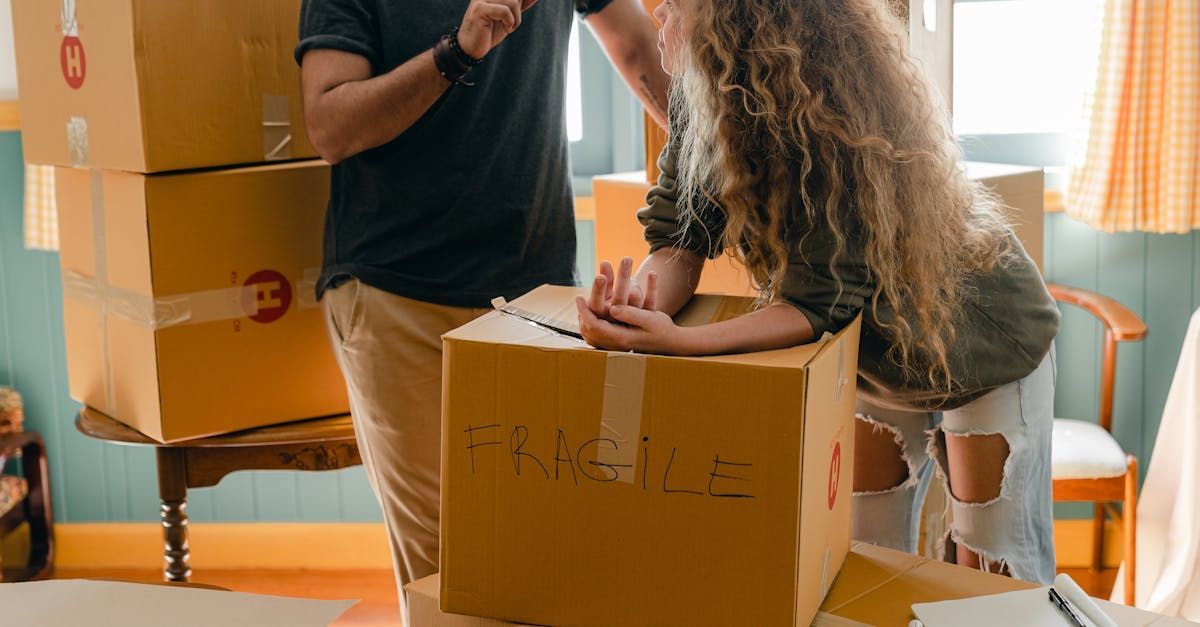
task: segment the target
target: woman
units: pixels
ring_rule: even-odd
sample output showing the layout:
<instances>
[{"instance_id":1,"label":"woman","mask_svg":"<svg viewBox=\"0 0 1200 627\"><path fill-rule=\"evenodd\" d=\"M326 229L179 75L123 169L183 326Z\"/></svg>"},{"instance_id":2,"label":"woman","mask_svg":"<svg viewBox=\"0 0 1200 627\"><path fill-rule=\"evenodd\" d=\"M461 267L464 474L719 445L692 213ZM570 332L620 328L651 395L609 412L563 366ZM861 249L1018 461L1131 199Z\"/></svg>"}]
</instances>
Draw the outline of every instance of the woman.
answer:
<instances>
[{"instance_id":1,"label":"woman","mask_svg":"<svg viewBox=\"0 0 1200 627\"><path fill-rule=\"evenodd\" d=\"M856 437L854 537L911 552L916 550L921 505L935 470L951 495L949 528L937 538L948 560L1043 583L1054 577L1050 476L1050 446L1054 376L1052 345L1060 316L1037 270L1009 228L994 197L965 177L946 113L907 52L902 23L878 0L667 0L657 9L663 65L674 79L671 141L660 160L663 175L640 214L652 253L635 275L627 258L615 275L607 262L588 299L578 299L583 337L600 348L683 355L769 350L812 341L863 316ZM759 309L739 318L702 327L680 328L669 318L692 297L706 258L728 253L746 265L760 290Z\"/></svg>"}]
</instances>

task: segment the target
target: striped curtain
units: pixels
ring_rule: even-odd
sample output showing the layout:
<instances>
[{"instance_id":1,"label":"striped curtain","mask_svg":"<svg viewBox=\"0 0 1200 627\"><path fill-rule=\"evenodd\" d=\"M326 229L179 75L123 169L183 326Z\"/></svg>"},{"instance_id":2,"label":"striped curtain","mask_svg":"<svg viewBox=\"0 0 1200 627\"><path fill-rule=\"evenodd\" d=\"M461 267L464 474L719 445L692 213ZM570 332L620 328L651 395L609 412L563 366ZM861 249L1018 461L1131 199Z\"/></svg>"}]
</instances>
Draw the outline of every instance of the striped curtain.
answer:
<instances>
[{"instance_id":1,"label":"striped curtain","mask_svg":"<svg viewBox=\"0 0 1200 627\"><path fill-rule=\"evenodd\" d=\"M1064 200L1068 214L1106 232L1139 231L1162 233L1183 233L1200 227L1200 0L1107 0L1095 89L1088 106L1089 120L1087 136L1074 157Z\"/></svg>"},{"instance_id":2,"label":"striped curtain","mask_svg":"<svg viewBox=\"0 0 1200 627\"><path fill-rule=\"evenodd\" d=\"M24 229L24 242L26 249L33 250L58 251L59 246L54 167L28 164L25 167Z\"/></svg>"}]
</instances>

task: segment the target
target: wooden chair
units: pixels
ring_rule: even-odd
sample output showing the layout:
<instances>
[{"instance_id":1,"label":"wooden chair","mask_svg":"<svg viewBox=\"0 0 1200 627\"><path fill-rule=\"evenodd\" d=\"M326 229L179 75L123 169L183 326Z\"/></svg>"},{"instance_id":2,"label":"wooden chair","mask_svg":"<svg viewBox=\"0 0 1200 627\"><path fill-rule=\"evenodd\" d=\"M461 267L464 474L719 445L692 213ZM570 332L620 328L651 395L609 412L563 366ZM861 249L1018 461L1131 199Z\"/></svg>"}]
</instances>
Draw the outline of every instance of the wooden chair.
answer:
<instances>
[{"instance_id":1,"label":"wooden chair","mask_svg":"<svg viewBox=\"0 0 1200 627\"><path fill-rule=\"evenodd\" d=\"M1094 519L1092 569L1098 572L1103 566L1104 525L1106 514L1122 525L1124 540L1124 603L1133 605L1135 597L1136 533L1136 505L1138 485L1138 463L1135 456L1124 451L1111 434L1117 346L1119 342L1141 341L1147 335L1147 327L1137 315L1115 300L1086 290L1049 283L1049 291L1056 301L1080 307L1096 317L1105 329L1101 364L1100 397L1098 422L1055 418L1053 431L1053 497L1055 501L1088 501L1093 503ZM1119 512L1113 504L1123 503Z\"/></svg>"},{"instance_id":2,"label":"wooden chair","mask_svg":"<svg viewBox=\"0 0 1200 627\"><path fill-rule=\"evenodd\" d=\"M22 431L23 413L20 396L10 388L0 388L0 537L9 534L23 524L28 524L30 549L26 566L21 569L0 569L0 581L23 581L48 577L53 570L53 520L46 448L38 433ZM2 474L6 459L19 456L22 476Z\"/></svg>"}]
</instances>

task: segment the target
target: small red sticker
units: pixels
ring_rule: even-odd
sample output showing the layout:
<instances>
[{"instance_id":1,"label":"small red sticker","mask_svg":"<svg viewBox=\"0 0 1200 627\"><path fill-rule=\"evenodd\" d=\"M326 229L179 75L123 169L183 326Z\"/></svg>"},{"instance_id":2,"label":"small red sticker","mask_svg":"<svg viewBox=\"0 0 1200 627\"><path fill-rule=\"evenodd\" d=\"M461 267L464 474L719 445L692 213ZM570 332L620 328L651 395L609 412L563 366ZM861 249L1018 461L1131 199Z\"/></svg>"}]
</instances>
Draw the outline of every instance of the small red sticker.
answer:
<instances>
[{"instance_id":1,"label":"small red sticker","mask_svg":"<svg viewBox=\"0 0 1200 627\"><path fill-rule=\"evenodd\" d=\"M830 466L828 489L828 508L832 510L837 500L838 488L840 477L841 451L840 442L836 442L833 449Z\"/></svg>"},{"instance_id":2,"label":"small red sticker","mask_svg":"<svg viewBox=\"0 0 1200 627\"><path fill-rule=\"evenodd\" d=\"M293 296L292 287L285 276L275 270L262 270L250 276L245 282L245 286L254 286L257 291L257 313L249 318L254 321L260 323L271 323L283 317L289 309Z\"/></svg>"},{"instance_id":3,"label":"small red sticker","mask_svg":"<svg viewBox=\"0 0 1200 627\"><path fill-rule=\"evenodd\" d=\"M83 85L86 75L87 66L86 57L82 43L77 36L64 36L60 48L60 63L62 72L67 84L73 89L78 89Z\"/></svg>"}]
</instances>

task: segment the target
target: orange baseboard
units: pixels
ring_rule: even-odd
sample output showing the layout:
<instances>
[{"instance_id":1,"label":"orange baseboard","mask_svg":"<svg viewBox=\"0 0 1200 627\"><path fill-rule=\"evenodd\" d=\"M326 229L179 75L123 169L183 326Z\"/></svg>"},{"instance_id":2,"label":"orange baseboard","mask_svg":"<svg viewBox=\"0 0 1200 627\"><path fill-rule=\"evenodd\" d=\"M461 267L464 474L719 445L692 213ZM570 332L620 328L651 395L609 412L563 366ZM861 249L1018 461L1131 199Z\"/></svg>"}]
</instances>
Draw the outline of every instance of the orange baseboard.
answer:
<instances>
[{"instance_id":1,"label":"orange baseboard","mask_svg":"<svg viewBox=\"0 0 1200 627\"><path fill-rule=\"evenodd\" d=\"M189 526L190 563L194 568L231 569L391 569L391 560L386 531L382 523L197 523ZM56 526L57 551L56 564L63 569L110 568L162 568L162 527L154 523L69 523Z\"/></svg>"},{"instance_id":2,"label":"orange baseboard","mask_svg":"<svg viewBox=\"0 0 1200 627\"><path fill-rule=\"evenodd\" d=\"M391 569L390 556L385 528L380 523L197 523L190 526L191 565L195 568L224 569ZM57 566L66 569L115 568L156 569L162 566L162 546L161 527L154 523L65 523L56 526ZM1055 522L1055 541L1058 566L1068 568L1090 567L1091 551L1091 520L1060 520ZM1106 531L1105 566L1116 567L1121 561L1121 530L1110 522ZM23 534L18 532L6 538L3 547L4 554L24 553L19 549Z\"/></svg>"}]
</instances>

